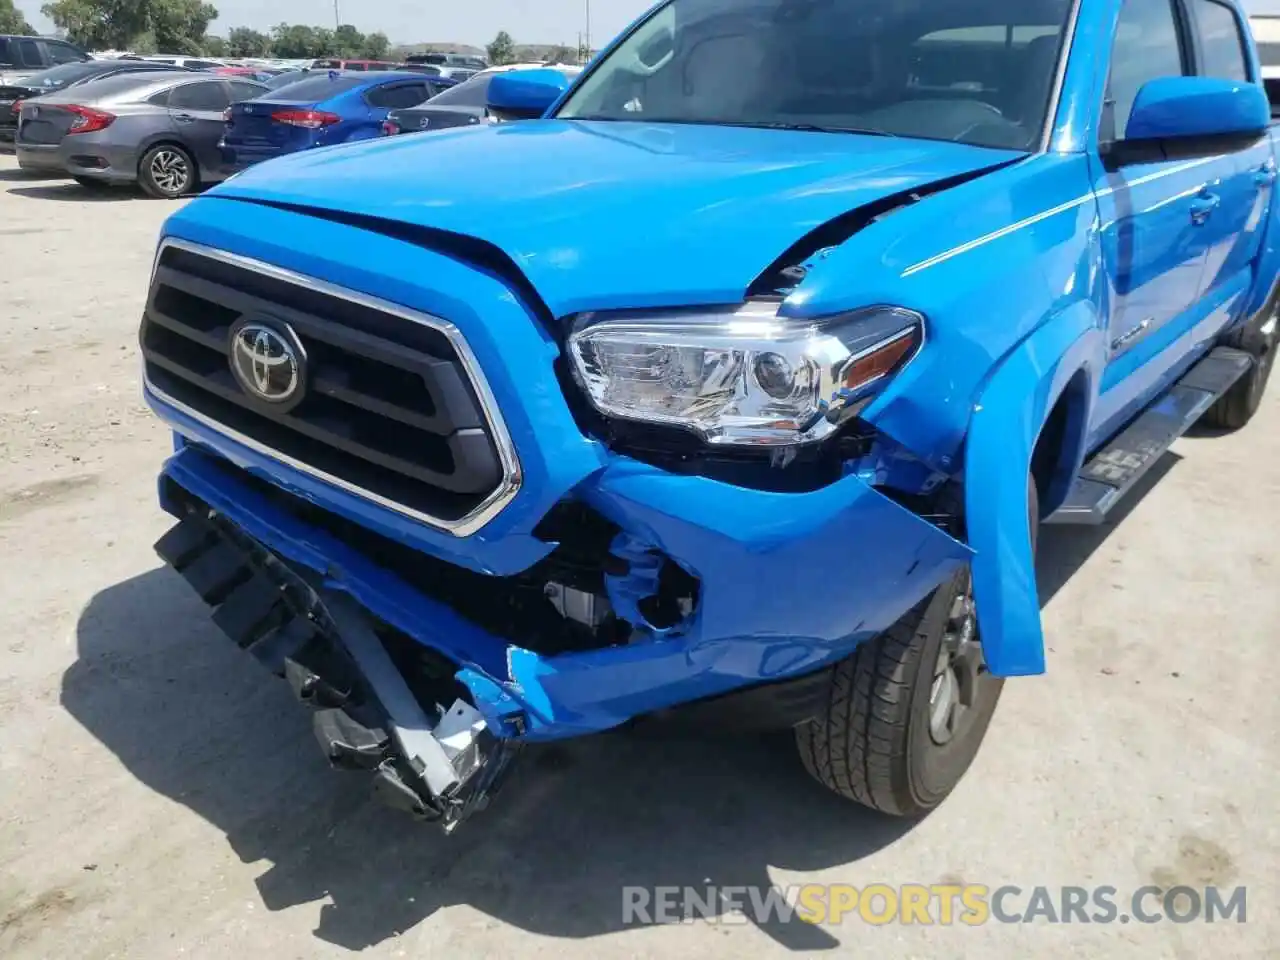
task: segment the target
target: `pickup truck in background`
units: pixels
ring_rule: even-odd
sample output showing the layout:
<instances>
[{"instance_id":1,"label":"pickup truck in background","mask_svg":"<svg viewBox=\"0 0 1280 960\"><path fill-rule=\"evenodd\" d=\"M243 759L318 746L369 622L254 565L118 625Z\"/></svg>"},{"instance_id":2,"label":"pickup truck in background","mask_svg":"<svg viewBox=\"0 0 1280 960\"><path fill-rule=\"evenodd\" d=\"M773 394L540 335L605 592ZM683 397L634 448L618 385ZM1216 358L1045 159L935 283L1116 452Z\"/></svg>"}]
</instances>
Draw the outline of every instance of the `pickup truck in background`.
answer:
<instances>
[{"instance_id":1,"label":"pickup truck in background","mask_svg":"<svg viewBox=\"0 0 1280 960\"><path fill-rule=\"evenodd\" d=\"M743 730L793 726L803 764L831 790L893 815L918 815L940 804L970 767L1008 677L1041 674L1047 665L1033 561L1041 523L1099 523L1179 435L1198 421L1236 430L1257 411L1274 359L1280 242L1269 109L1244 11L1231 0L670 0L643 16L572 82L556 70L501 74L488 87L492 111L535 118L312 151L261 164L194 200L165 224L140 331L147 402L173 428L176 448L159 475L160 503L178 521L156 548L214 609L214 621L312 706L319 743L335 766L371 771L376 792L396 806L451 827L483 807L523 745L654 721Z\"/></svg>"},{"instance_id":2,"label":"pickup truck in background","mask_svg":"<svg viewBox=\"0 0 1280 960\"><path fill-rule=\"evenodd\" d=\"M90 55L67 41L41 37L10 35L0 35L0 85L17 83L36 73L58 65L88 61L93 59Z\"/></svg>"}]
</instances>

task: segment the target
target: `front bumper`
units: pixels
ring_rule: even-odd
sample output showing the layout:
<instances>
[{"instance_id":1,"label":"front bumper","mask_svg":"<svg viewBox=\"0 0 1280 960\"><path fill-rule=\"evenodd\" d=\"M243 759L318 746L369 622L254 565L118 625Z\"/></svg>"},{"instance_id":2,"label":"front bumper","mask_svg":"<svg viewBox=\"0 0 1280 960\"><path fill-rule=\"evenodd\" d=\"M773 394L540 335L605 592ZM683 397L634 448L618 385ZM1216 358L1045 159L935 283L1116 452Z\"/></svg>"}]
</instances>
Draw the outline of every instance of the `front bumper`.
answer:
<instances>
[{"instance_id":1,"label":"front bumper","mask_svg":"<svg viewBox=\"0 0 1280 960\"><path fill-rule=\"evenodd\" d=\"M593 733L685 704L696 707L685 715L715 714L715 699L742 690L751 711L770 686L814 695L814 676L890 625L967 560L967 548L852 477L816 494L768 495L628 463L597 478L581 495L647 541L703 573L701 600L686 625L662 635L640 633L624 646L543 656L477 627L441 601L419 592L363 552L282 509L227 461L182 440L159 480L162 506L180 521L156 548L215 610L214 620L236 643L290 682L296 694L314 708L315 733L334 767L374 771L376 792L392 805L450 828L485 807L523 743Z\"/></svg>"},{"instance_id":2,"label":"front bumper","mask_svg":"<svg viewBox=\"0 0 1280 960\"><path fill-rule=\"evenodd\" d=\"M352 599L383 622L448 660L489 728L497 737L550 740L602 731L650 713L746 687L803 676L844 658L860 643L884 631L968 559L968 548L853 477L811 494L770 494L665 472L627 461L603 472L578 491L579 498L615 521L636 555L659 550L701 578L697 607L677 630L657 631L636 623L637 633L627 645L552 655L539 654L476 626L440 599L428 596L334 535L284 511L225 461L187 444L166 465L161 480L162 504L174 516L185 516L184 500L194 499L248 539ZM620 579L611 598L621 615L627 615L628 592L644 591L645 578Z\"/></svg>"},{"instance_id":3,"label":"front bumper","mask_svg":"<svg viewBox=\"0 0 1280 960\"><path fill-rule=\"evenodd\" d=\"M313 729L330 763L337 768L375 772L375 792L390 804L451 828L485 806L515 754L519 742L497 740L486 728L474 708L457 698L451 680L413 689L377 631L379 625L347 595L327 587L316 572L288 565L186 492L170 486L168 504L182 519L156 545L158 551L216 611L215 622L232 640L289 683L300 700L314 708ZM421 698L453 704L429 713Z\"/></svg>"}]
</instances>

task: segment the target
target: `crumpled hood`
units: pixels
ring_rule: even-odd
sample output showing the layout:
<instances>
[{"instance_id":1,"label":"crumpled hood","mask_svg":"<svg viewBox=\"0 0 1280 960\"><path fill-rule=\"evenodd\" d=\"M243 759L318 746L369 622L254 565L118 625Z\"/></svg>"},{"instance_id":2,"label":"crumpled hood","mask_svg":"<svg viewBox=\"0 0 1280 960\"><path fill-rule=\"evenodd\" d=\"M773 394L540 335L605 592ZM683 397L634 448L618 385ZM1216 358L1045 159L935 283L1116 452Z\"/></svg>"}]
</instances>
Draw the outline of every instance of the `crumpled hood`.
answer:
<instances>
[{"instance_id":1,"label":"crumpled hood","mask_svg":"<svg viewBox=\"0 0 1280 960\"><path fill-rule=\"evenodd\" d=\"M869 136L713 126L546 120L397 137L294 154L251 169L214 190L215 194L381 218L479 238L499 248L521 269L555 316L582 310L738 302L751 282L798 239L837 216L887 196L1013 160L1020 154L953 143Z\"/></svg>"}]
</instances>

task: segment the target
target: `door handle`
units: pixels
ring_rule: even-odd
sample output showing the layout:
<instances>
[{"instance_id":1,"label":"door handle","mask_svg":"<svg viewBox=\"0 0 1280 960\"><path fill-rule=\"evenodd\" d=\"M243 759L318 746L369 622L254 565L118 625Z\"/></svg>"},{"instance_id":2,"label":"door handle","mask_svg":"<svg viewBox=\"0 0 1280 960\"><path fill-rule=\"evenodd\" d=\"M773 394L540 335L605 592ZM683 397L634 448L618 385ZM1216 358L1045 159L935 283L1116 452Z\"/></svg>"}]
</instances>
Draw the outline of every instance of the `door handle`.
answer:
<instances>
[{"instance_id":1,"label":"door handle","mask_svg":"<svg viewBox=\"0 0 1280 960\"><path fill-rule=\"evenodd\" d=\"M190 123L195 121L195 117L186 113L178 113L173 115L175 121L183 123Z\"/></svg>"},{"instance_id":2,"label":"door handle","mask_svg":"<svg viewBox=\"0 0 1280 960\"><path fill-rule=\"evenodd\" d=\"M1190 212L1191 220L1194 225L1203 225L1209 220L1213 213L1221 204L1221 197L1209 191L1204 191L1192 202Z\"/></svg>"},{"instance_id":3,"label":"door handle","mask_svg":"<svg viewBox=\"0 0 1280 960\"><path fill-rule=\"evenodd\" d=\"M1277 169L1276 164L1272 159L1265 163L1255 170L1254 177L1255 184L1260 187L1265 187L1273 185L1277 179Z\"/></svg>"}]
</instances>

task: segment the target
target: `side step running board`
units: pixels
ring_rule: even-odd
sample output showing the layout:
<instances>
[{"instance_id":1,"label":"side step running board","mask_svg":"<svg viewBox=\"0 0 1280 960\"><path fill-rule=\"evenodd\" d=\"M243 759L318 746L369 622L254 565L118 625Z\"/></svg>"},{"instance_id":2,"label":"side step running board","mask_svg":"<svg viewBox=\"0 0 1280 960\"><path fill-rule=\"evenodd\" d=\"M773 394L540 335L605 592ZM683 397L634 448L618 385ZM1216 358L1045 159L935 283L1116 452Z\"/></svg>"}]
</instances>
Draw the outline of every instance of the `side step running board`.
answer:
<instances>
[{"instance_id":1,"label":"side step running board","mask_svg":"<svg viewBox=\"0 0 1280 960\"><path fill-rule=\"evenodd\" d=\"M1218 347L1213 350L1085 464L1064 504L1047 522L1057 524L1098 525L1159 459L1206 411L1250 369L1254 361L1248 352L1228 347Z\"/></svg>"}]
</instances>

